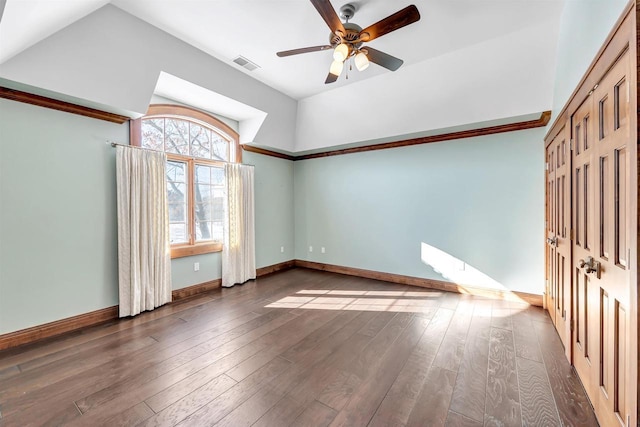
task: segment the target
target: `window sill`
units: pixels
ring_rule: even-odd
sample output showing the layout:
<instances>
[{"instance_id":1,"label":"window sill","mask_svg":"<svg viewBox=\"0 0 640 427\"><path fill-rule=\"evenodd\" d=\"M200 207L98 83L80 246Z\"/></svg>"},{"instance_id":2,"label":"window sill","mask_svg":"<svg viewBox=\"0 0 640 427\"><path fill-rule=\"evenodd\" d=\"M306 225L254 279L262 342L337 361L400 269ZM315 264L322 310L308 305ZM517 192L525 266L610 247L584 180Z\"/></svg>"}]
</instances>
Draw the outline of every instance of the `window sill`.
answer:
<instances>
[{"instance_id":1,"label":"window sill","mask_svg":"<svg viewBox=\"0 0 640 427\"><path fill-rule=\"evenodd\" d=\"M171 259L203 254L208 253L218 252L222 251L222 243L201 243L193 245L189 245L171 246Z\"/></svg>"}]
</instances>

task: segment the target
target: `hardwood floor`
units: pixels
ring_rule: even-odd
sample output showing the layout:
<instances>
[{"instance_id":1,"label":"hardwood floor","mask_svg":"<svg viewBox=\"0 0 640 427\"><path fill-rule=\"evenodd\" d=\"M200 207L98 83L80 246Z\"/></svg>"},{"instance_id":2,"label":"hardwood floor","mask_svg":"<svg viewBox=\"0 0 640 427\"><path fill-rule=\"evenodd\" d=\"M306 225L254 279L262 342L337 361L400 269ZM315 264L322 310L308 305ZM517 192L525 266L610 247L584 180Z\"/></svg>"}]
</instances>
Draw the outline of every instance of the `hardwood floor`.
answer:
<instances>
[{"instance_id":1,"label":"hardwood floor","mask_svg":"<svg viewBox=\"0 0 640 427\"><path fill-rule=\"evenodd\" d=\"M229 289L221 289L129 319L106 324L27 346L0 352L0 426L62 425L79 426L207 426L411 426L418 425L477 426L484 425L579 426L598 425L576 374L564 358L562 345L544 310L519 303L490 300L305 269L292 269Z\"/></svg>"}]
</instances>

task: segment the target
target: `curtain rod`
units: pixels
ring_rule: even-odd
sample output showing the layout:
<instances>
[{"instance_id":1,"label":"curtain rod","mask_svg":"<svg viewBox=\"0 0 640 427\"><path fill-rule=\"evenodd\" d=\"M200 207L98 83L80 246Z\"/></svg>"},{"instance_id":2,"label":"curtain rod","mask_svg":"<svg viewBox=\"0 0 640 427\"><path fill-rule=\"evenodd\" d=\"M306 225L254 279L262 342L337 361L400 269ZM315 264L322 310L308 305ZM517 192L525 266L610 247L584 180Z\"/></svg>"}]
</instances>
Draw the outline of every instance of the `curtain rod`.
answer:
<instances>
[{"instance_id":1,"label":"curtain rod","mask_svg":"<svg viewBox=\"0 0 640 427\"><path fill-rule=\"evenodd\" d=\"M118 143L110 140L106 140L105 144L110 145L115 148L115 147L119 146L138 149L142 150L158 152L159 151L147 148L136 146ZM255 165L243 163L239 163L231 162L220 160L212 160L216 162L234 164L241 164L246 166L255 167ZM186 158L193 160L211 160L213 159L207 159L199 158L191 156L180 155Z\"/></svg>"}]
</instances>

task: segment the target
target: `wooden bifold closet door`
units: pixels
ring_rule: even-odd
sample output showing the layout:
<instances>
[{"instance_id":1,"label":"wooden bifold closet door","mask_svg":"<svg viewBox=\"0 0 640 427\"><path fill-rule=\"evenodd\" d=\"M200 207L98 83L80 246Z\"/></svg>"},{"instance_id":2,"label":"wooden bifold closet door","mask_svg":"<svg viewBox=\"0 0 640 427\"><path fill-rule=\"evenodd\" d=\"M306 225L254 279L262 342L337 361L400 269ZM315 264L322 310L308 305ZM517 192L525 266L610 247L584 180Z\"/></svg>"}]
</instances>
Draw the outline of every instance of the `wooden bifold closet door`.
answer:
<instances>
[{"instance_id":1,"label":"wooden bifold closet door","mask_svg":"<svg viewBox=\"0 0 640 427\"><path fill-rule=\"evenodd\" d=\"M637 17L640 13L640 7L634 2L628 7L546 138L546 306L565 348L565 354L575 367L602 426L635 426L638 421L638 282L637 268L638 216L638 144L637 33Z\"/></svg>"},{"instance_id":2,"label":"wooden bifold closet door","mask_svg":"<svg viewBox=\"0 0 640 427\"><path fill-rule=\"evenodd\" d=\"M571 350L570 341L571 335L569 319L571 318L571 242L570 238L571 218L571 175L570 129L564 126L552 139L546 150L547 163L546 187L547 201L546 227L547 285L546 294L548 311L564 345L567 358L571 361Z\"/></svg>"},{"instance_id":3,"label":"wooden bifold closet door","mask_svg":"<svg viewBox=\"0 0 640 427\"><path fill-rule=\"evenodd\" d=\"M574 147L573 154L573 221L575 228L573 273L575 278L574 310L575 330L573 342L574 352L574 364L581 378L599 419L603 425L627 425L630 416L629 385L630 364L629 350L634 343L630 333L631 281L631 243L633 239L631 227L631 206L632 172L636 169L635 144L630 144L630 127L629 110L630 98L629 75L631 71L628 50L626 50L572 117Z\"/></svg>"}]
</instances>

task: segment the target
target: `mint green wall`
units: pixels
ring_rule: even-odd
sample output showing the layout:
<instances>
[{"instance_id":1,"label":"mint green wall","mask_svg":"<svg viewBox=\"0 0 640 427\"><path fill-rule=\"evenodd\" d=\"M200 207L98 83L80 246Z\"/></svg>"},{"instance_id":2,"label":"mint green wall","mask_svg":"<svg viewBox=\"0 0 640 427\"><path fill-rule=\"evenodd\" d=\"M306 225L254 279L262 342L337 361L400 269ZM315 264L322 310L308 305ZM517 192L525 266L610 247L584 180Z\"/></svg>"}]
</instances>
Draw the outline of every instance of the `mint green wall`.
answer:
<instances>
[{"instance_id":1,"label":"mint green wall","mask_svg":"<svg viewBox=\"0 0 640 427\"><path fill-rule=\"evenodd\" d=\"M300 161L295 163L295 224L296 258L326 263L419 277L448 280L422 261L421 244L426 243L477 269L507 289L539 294L543 293L543 179L543 154L540 143L544 136L544 128L524 131L431 144ZM323 245L327 253L320 253Z\"/></svg>"},{"instance_id":2,"label":"mint green wall","mask_svg":"<svg viewBox=\"0 0 640 427\"><path fill-rule=\"evenodd\" d=\"M255 216L256 250L256 264L258 268L275 264L293 259L294 253L294 212L293 190L294 180L294 162L273 157L243 151L243 163L255 165ZM284 246L284 253L280 251Z\"/></svg>"},{"instance_id":3,"label":"mint green wall","mask_svg":"<svg viewBox=\"0 0 640 427\"><path fill-rule=\"evenodd\" d=\"M171 263L172 285L172 289L179 289L217 279L221 277L221 253L212 253L179 258L173 259ZM199 263L199 271L194 271L194 263Z\"/></svg>"},{"instance_id":4,"label":"mint green wall","mask_svg":"<svg viewBox=\"0 0 640 427\"><path fill-rule=\"evenodd\" d=\"M551 124L564 105L586 71L628 2L627 0L575 0L564 2L557 48L557 63L554 84L553 113Z\"/></svg>"},{"instance_id":5,"label":"mint green wall","mask_svg":"<svg viewBox=\"0 0 640 427\"><path fill-rule=\"evenodd\" d=\"M0 334L111 306L117 304L117 240L115 178L115 151L105 141L128 141L128 124L118 125L57 111L0 99Z\"/></svg>"},{"instance_id":6,"label":"mint green wall","mask_svg":"<svg viewBox=\"0 0 640 427\"><path fill-rule=\"evenodd\" d=\"M52 110L0 99L0 334L10 332L115 305L118 301L117 272L117 240L115 178L115 151L105 141L128 142L128 124L119 125ZM293 164L289 161L251 154L244 161L256 165L256 254L258 267L293 259ZM220 253L175 259L171 262L173 287L177 289L222 277ZM194 262L200 263L200 271L194 272ZM285 253L280 253L280 246L285 246Z\"/></svg>"}]
</instances>

